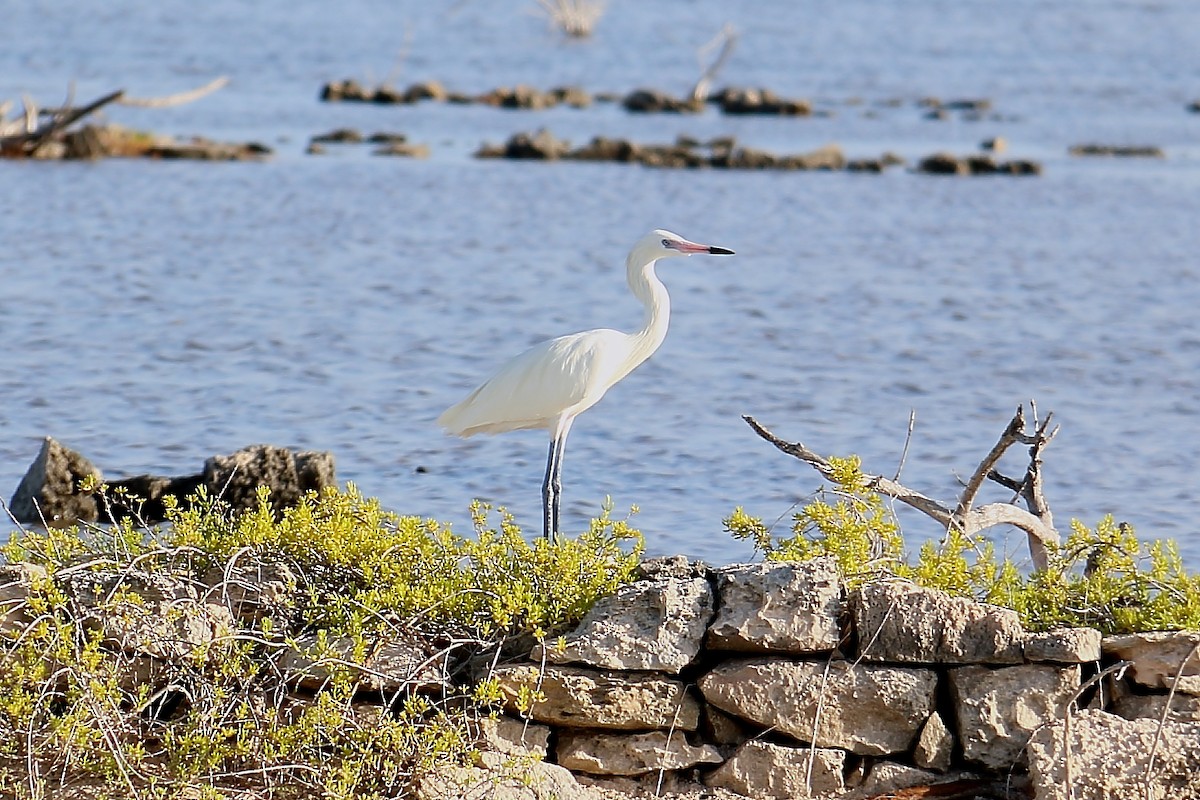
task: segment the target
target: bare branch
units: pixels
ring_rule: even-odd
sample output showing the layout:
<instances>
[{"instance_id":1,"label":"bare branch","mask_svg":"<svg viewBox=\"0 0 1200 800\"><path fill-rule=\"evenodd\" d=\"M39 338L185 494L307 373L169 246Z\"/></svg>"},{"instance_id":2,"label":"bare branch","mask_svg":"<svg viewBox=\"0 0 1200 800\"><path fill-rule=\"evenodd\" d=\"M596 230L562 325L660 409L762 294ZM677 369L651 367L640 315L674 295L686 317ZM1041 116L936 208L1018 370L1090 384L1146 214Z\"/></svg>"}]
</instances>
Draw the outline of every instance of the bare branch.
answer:
<instances>
[{"instance_id":1,"label":"bare branch","mask_svg":"<svg viewBox=\"0 0 1200 800\"><path fill-rule=\"evenodd\" d=\"M1010 446L1019 441L1025 426L1023 406L1018 406L1015 414L997 442L980 463L966 484L955 510L957 516L964 516L969 513L979 490L990 473Z\"/></svg>"},{"instance_id":2,"label":"bare branch","mask_svg":"<svg viewBox=\"0 0 1200 800\"><path fill-rule=\"evenodd\" d=\"M65 129L78 120L94 112L104 106L120 99L124 94L123 90L117 90L94 101L81 108L68 110L55 115L51 122L26 137L23 148L27 155L35 155L39 148L57 132Z\"/></svg>"},{"instance_id":3,"label":"bare branch","mask_svg":"<svg viewBox=\"0 0 1200 800\"><path fill-rule=\"evenodd\" d=\"M710 85L720 70L731 55L737 43L738 33L731 23L727 22L712 40L699 48L698 55L702 59L710 52L719 45L720 49L714 61L704 70L691 91L691 98L697 102L704 102L707 98Z\"/></svg>"},{"instance_id":4,"label":"bare branch","mask_svg":"<svg viewBox=\"0 0 1200 800\"><path fill-rule=\"evenodd\" d=\"M931 498L909 489L895 481L879 475L863 474L871 488L921 511L947 527L951 524L952 516L950 510ZM751 416L743 415L743 419L754 429L757 434L783 452L807 463L827 478L831 477L834 468L827 460L810 450L801 443L789 443L781 439L762 426Z\"/></svg>"},{"instance_id":5,"label":"bare branch","mask_svg":"<svg viewBox=\"0 0 1200 800\"><path fill-rule=\"evenodd\" d=\"M1045 570L1049 565L1049 546L1058 544L1060 540L1058 532L1041 518L1017 506L1004 503L989 504L978 508L970 508L964 513L952 511L935 500L883 476L864 473L869 488L917 509L948 529L955 528L969 536L996 525L1009 524L1025 532L1029 543L1031 559L1036 570ZM828 479L832 476L833 468L830 462L798 442L791 443L781 439L761 425L752 416L744 415L743 418L757 434L783 452L807 463ZM1006 436L1013 427L1011 422Z\"/></svg>"},{"instance_id":6,"label":"bare branch","mask_svg":"<svg viewBox=\"0 0 1200 800\"><path fill-rule=\"evenodd\" d=\"M380 85L385 87L393 85L399 78L409 57L413 39L411 29L407 29L403 34L401 46L397 54L393 67Z\"/></svg>"},{"instance_id":7,"label":"bare branch","mask_svg":"<svg viewBox=\"0 0 1200 800\"><path fill-rule=\"evenodd\" d=\"M896 471L892 479L898 481L906 461L908 452L912 439L915 426L915 420L916 412L914 407L910 412L905 441Z\"/></svg>"},{"instance_id":8,"label":"bare branch","mask_svg":"<svg viewBox=\"0 0 1200 800\"><path fill-rule=\"evenodd\" d=\"M160 108L171 107L186 104L202 98L228 85L230 79L226 76L221 76L200 87L182 92L164 96L151 98L136 98L123 96L116 101L119 105L146 108Z\"/></svg>"},{"instance_id":9,"label":"bare branch","mask_svg":"<svg viewBox=\"0 0 1200 800\"><path fill-rule=\"evenodd\" d=\"M1030 511L1048 526L1053 527L1053 517L1043 493L1043 485L1041 469L1042 461L1042 450L1057 434L1059 429L1057 426L1047 434L1046 430L1053 416L1051 412L1039 426L1030 447L1030 461L1024 481L1023 496Z\"/></svg>"}]
</instances>

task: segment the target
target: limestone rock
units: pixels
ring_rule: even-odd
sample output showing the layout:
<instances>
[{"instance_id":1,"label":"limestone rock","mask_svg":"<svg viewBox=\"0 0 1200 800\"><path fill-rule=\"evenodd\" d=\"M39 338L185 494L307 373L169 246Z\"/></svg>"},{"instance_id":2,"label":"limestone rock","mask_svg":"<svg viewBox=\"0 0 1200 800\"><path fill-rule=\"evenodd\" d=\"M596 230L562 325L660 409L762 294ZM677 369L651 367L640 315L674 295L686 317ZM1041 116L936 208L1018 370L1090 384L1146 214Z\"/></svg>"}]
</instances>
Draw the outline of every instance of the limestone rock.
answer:
<instances>
[{"instance_id":1,"label":"limestone rock","mask_svg":"<svg viewBox=\"0 0 1200 800\"><path fill-rule=\"evenodd\" d=\"M1110 711L1114 714L1129 720L1148 718L1156 721L1161 720L1168 696L1164 694L1144 695L1126 694L1113 702ZM1177 692L1172 699L1167 719L1176 722L1200 722L1200 697Z\"/></svg>"},{"instance_id":2,"label":"limestone rock","mask_svg":"<svg viewBox=\"0 0 1200 800\"><path fill-rule=\"evenodd\" d=\"M9 503L9 509L18 522L25 524L46 524L50 527L67 527L78 522L94 522L100 517L95 497L78 491L80 481L91 476L100 477L100 471L87 459L78 452L68 449L52 438L46 436L37 456L20 482Z\"/></svg>"},{"instance_id":3,"label":"limestone rock","mask_svg":"<svg viewBox=\"0 0 1200 800\"><path fill-rule=\"evenodd\" d=\"M839 798L839 800L852 800L858 798L876 800L882 798L905 797L909 796L904 790L919 787L931 787L943 784L978 778L969 773L941 774L890 761L880 761L871 765L863 781L848 798ZM932 791L929 795L913 793L913 797L937 796ZM957 794L954 796L967 797L975 796L970 794Z\"/></svg>"},{"instance_id":4,"label":"limestone rock","mask_svg":"<svg viewBox=\"0 0 1200 800\"><path fill-rule=\"evenodd\" d=\"M446 660L436 645L414 632L404 638L394 635L367 642L365 652L356 657L354 641L349 637L330 638L321 648L317 636L309 634L297 638L298 649L290 647L280 656L279 669L304 689L318 690L329 680L335 670L347 667L356 673L354 677L362 689L391 693L403 690L440 690L450 681L446 672ZM349 667L343 662L358 663L359 667Z\"/></svg>"},{"instance_id":5,"label":"limestone rock","mask_svg":"<svg viewBox=\"0 0 1200 800\"><path fill-rule=\"evenodd\" d=\"M510 711L517 711L522 691L540 691L545 699L533 704L528 714L536 721L561 726L624 730L670 729L695 731L699 722L699 705L680 681L641 675L623 675L571 667L548 667L540 672L537 666L530 664L499 667L493 672Z\"/></svg>"},{"instance_id":6,"label":"limestone rock","mask_svg":"<svg viewBox=\"0 0 1200 800\"><path fill-rule=\"evenodd\" d=\"M478 721L478 745L489 751L511 756L525 756L543 760L547 756L550 727L501 715L494 717L486 717Z\"/></svg>"},{"instance_id":7,"label":"limestone rock","mask_svg":"<svg viewBox=\"0 0 1200 800\"><path fill-rule=\"evenodd\" d=\"M236 629L235 621L226 606L203 602L192 583L171 576L135 570L74 573L62 585L84 627L101 632L106 644L126 651L171 660L179 660L194 657L197 651L230 634Z\"/></svg>"},{"instance_id":8,"label":"limestone rock","mask_svg":"<svg viewBox=\"0 0 1200 800\"><path fill-rule=\"evenodd\" d=\"M723 759L717 748L711 745L691 746L680 731L670 735L662 730L635 734L613 734L582 732L564 732L559 735L556 750L557 763L575 772L604 775L639 775L663 769L670 770L686 769L701 764L721 763Z\"/></svg>"},{"instance_id":9,"label":"limestone rock","mask_svg":"<svg viewBox=\"0 0 1200 800\"><path fill-rule=\"evenodd\" d=\"M840 747L863 755L882 755L907 751L933 709L937 676L931 670L851 664L842 660L830 663L826 677L826 663L761 658L732 661L715 668L698 682L706 701L724 711L807 742L814 738L814 722L820 712L814 745L821 747Z\"/></svg>"},{"instance_id":10,"label":"limestone rock","mask_svg":"<svg viewBox=\"0 0 1200 800\"><path fill-rule=\"evenodd\" d=\"M788 747L757 740L751 740L742 745L733 756L705 780L709 786L727 789L757 800L787 800L827 793L840 792L843 788L843 767L846 753L842 750L804 747ZM807 780L810 758L812 760L811 783Z\"/></svg>"},{"instance_id":11,"label":"limestone rock","mask_svg":"<svg viewBox=\"0 0 1200 800\"><path fill-rule=\"evenodd\" d=\"M706 626L712 614L713 600L710 584L703 578L661 578L634 582L620 587L616 593L597 602L574 631L565 637L565 649L537 646L530 657L537 662L543 655L551 663L576 663L618 670L646 670L677 673L693 661L699 653Z\"/></svg>"},{"instance_id":12,"label":"limestone rock","mask_svg":"<svg viewBox=\"0 0 1200 800\"><path fill-rule=\"evenodd\" d=\"M836 648L840 637L841 585L833 559L823 558L801 563L765 563L730 565L717 571L716 580L719 610L707 633L707 648L718 650L797 653L829 651Z\"/></svg>"},{"instance_id":13,"label":"limestone rock","mask_svg":"<svg viewBox=\"0 0 1200 800\"><path fill-rule=\"evenodd\" d=\"M1041 633L1032 633L1027 636L1024 645L1025 659L1035 662L1084 663L1099 661L1101 656L1101 644L1102 636L1099 630L1092 628L1063 628Z\"/></svg>"},{"instance_id":14,"label":"limestone rock","mask_svg":"<svg viewBox=\"0 0 1200 800\"><path fill-rule=\"evenodd\" d=\"M1069 738L1064 749L1064 723L1061 719L1037 730L1028 746L1030 775L1037 800L1110 800L1116 798L1154 798L1158 800L1197 800L1200 796L1200 723L1167 722L1159 737L1157 720L1144 719L1131 721L1097 710L1085 710L1071 719ZM1152 750L1155 757L1152 771L1149 760ZM1149 778L1149 793L1144 789Z\"/></svg>"},{"instance_id":15,"label":"limestone rock","mask_svg":"<svg viewBox=\"0 0 1200 800\"><path fill-rule=\"evenodd\" d=\"M610 796L597 789L580 785L566 768L538 761L518 761L514 763L498 763L486 768L474 767L445 767L436 769L419 779L415 795L417 800L606 800Z\"/></svg>"},{"instance_id":16,"label":"limestone rock","mask_svg":"<svg viewBox=\"0 0 1200 800\"><path fill-rule=\"evenodd\" d=\"M913 754L913 761L920 767L943 772L950 768L955 739L939 713L934 711L921 729Z\"/></svg>"},{"instance_id":17,"label":"limestone rock","mask_svg":"<svg viewBox=\"0 0 1200 800\"><path fill-rule=\"evenodd\" d=\"M638 563L634 569L634 575L637 580L656 580L666 578L676 578L680 579L699 578L710 579L712 572L711 568L704 562L698 560L694 561L683 555L652 557Z\"/></svg>"},{"instance_id":18,"label":"limestone rock","mask_svg":"<svg viewBox=\"0 0 1200 800\"><path fill-rule=\"evenodd\" d=\"M1032 732L1049 721L1061 719L1066 706L1080 685L1080 666L1060 667L1038 663L997 669L975 666L962 667L950 671L950 686L956 709L957 725L965 759L998 770L1007 769L1019 760Z\"/></svg>"},{"instance_id":19,"label":"limestone rock","mask_svg":"<svg viewBox=\"0 0 1200 800\"><path fill-rule=\"evenodd\" d=\"M1017 664L1023 662L1022 645L1024 635L1017 612L996 606L953 597L943 592L900 581L881 581L863 585L851 598L850 603L856 627L860 654L867 660L906 663L981 664Z\"/></svg>"},{"instance_id":20,"label":"limestone rock","mask_svg":"<svg viewBox=\"0 0 1200 800\"><path fill-rule=\"evenodd\" d=\"M33 582L46 579L47 572L44 566L28 563L16 564L0 566L0 635L23 630L34 618L27 606L30 592Z\"/></svg>"},{"instance_id":21,"label":"limestone rock","mask_svg":"<svg viewBox=\"0 0 1200 800\"><path fill-rule=\"evenodd\" d=\"M297 578L289 567L283 562L251 564L239 564L234 562L224 568L214 567L205 574L205 583L208 588L203 598L208 602L226 606L245 627L258 628L262 619L271 617L274 631L285 629L296 604Z\"/></svg>"},{"instance_id":22,"label":"limestone rock","mask_svg":"<svg viewBox=\"0 0 1200 800\"><path fill-rule=\"evenodd\" d=\"M212 456L205 463L201 479L211 496L223 498L235 511L249 511L258 507L257 490L259 486L268 486L271 490L271 501L276 508L294 506L307 490L317 490L336 485L333 456L327 452L295 452L286 448L264 445L252 445L225 456Z\"/></svg>"},{"instance_id":23,"label":"limestone rock","mask_svg":"<svg viewBox=\"0 0 1200 800\"><path fill-rule=\"evenodd\" d=\"M743 723L710 704L705 704L702 709L703 713L700 728L703 740L720 746L735 746L741 744L751 737Z\"/></svg>"},{"instance_id":24,"label":"limestone rock","mask_svg":"<svg viewBox=\"0 0 1200 800\"><path fill-rule=\"evenodd\" d=\"M1200 631L1167 631L1132 634L1109 637L1103 640L1102 648L1104 655L1134 662L1129 674L1135 683L1153 689L1170 689L1176 675L1183 669L1176 691L1200 696L1200 655L1194 656L1184 665L1184 660L1195 646L1200 643Z\"/></svg>"}]
</instances>

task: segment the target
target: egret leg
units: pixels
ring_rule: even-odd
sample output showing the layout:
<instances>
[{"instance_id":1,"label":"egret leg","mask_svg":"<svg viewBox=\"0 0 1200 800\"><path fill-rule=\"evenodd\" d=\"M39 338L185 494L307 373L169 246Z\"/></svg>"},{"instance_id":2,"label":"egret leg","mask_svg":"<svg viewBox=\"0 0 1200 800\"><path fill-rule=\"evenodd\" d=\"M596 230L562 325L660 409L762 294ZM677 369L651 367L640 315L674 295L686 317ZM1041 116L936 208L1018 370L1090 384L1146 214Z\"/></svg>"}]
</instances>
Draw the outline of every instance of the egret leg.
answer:
<instances>
[{"instance_id":1,"label":"egret leg","mask_svg":"<svg viewBox=\"0 0 1200 800\"><path fill-rule=\"evenodd\" d=\"M566 430L562 430L550 443L545 477L542 489L543 501L543 518L544 526L543 533L545 538L550 539L558 532L562 489L561 480L562 457L566 438Z\"/></svg>"}]
</instances>

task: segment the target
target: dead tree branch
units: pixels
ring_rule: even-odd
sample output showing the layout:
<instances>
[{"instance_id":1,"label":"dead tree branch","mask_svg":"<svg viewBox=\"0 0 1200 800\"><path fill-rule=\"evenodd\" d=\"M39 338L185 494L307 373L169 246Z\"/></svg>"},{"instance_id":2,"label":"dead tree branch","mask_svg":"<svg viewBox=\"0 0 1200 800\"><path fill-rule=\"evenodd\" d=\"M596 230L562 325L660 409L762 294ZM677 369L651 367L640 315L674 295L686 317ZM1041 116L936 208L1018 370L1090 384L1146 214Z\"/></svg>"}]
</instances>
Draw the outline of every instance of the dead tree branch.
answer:
<instances>
[{"instance_id":1,"label":"dead tree branch","mask_svg":"<svg viewBox=\"0 0 1200 800\"><path fill-rule=\"evenodd\" d=\"M124 90L117 90L94 101L78 109L67 109L54 115L49 123L40 127L26 138L22 146L25 153L30 156L35 155L40 147L56 133L65 129L80 119L89 115L103 107L120 99L124 94Z\"/></svg>"},{"instance_id":2,"label":"dead tree branch","mask_svg":"<svg viewBox=\"0 0 1200 800\"><path fill-rule=\"evenodd\" d=\"M738 33L731 23L726 23L714 39L699 48L698 54L703 68L703 58L719 45L720 49L716 57L708 67L704 68L691 93L692 100L696 102L703 102L707 100L710 85L733 52L737 43Z\"/></svg>"},{"instance_id":3,"label":"dead tree branch","mask_svg":"<svg viewBox=\"0 0 1200 800\"><path fill-rule=\"evenodd\" d=\"M979 465L953 511L935 500L882 475L864 474L869 488L903 503L925 514L947 529L956 529L969 536L997 525L1009 524L1025 532L1028 539L1031 559L1036 570L1048 569L1049 563L1049 548L1059 544L1061 538L1050 522L1049 509L1041 495L1040 478L1041 451L1054 434L1046 434L1049 417L1032 436L1024 433L1023 409L1018 408L1017 414L1006 428L998 443ZM1010 503L992 503L977 508L972 506L981 484L991 472L1006 448L1018 442L1031 444L1031 461L1021 493L1026 498L1025 487L1036 482L1030 475L1035 475L1041 514L1028 511ZM805 462L827 478L831 477L833 468L829 461L798 442L787 442L766 429L751 416L743 415L744 419L758 435L783 452Z\"/></svg>"},{"instance_id":4,"label":"dead tree branch","mask_svg":"<svg viewBox=\"0 0 1200 800\"><path fill-rule=\"evenodd\" d=\"M146 108L162 108L178 106L196 101L228 85L230 79L226 76L221 76L199 87L186 91L160 97L146 98L121 97L116 101L119 105Z\"/></svg>"}]
</instances>

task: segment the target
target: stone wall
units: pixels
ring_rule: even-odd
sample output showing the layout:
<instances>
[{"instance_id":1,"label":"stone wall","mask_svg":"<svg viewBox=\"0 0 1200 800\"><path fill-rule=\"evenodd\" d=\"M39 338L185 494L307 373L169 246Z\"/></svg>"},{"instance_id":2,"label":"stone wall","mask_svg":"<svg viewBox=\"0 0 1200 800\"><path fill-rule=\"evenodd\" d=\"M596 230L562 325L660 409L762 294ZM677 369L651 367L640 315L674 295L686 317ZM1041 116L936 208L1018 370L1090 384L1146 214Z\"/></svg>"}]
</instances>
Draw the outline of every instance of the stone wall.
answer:
<instances>
[{"instance_id":1,"label":"stone wall","mask_svg":"<svg viewBox=\"0 0 1200 800\"><path fill-rule=\"evenodd\" d=\"M957 598L900 581L874 582L847 594L830 560L791 564L740 564L713 570L678 557L643 564L642 578L600 603L568 637L533 650L528 661L496 669L510 712L527 718L540 741L548 742L548 758L592 783L631 778L651 787L694 780L756 799L819 796L872 797L910 787L954 782L1004 785L1017 796L1044 798L1142 796L1153 749L1153 797L1200 797L1200 658L1191 658L1178 681L1167 722L1158 732L1169 689L1200 633L1153 633L1105 638L1088 627L1030 635L1012 610ZM1104 668L1122 660L1132 665L1096 679ZM532 689L540 699L527 708L518 699ZM1070 705L1070 735L1063 735Z\"/></svg>"},{"instance_id":2,"label":"stone wall","mask_svg":"<svg viewBox=\"0 0 1200 800\"><path fill-rule=\"evenodd\" d=\"M678 557L641 564L638 579L596 605L572 633L513 659L459 657L417 635L373 642L359 679L365 697L395 697L412 690L437 696L467 675L496 682L508 713L479 723L479 763L428 776L423 798L598 800L672 792L694 798L890 797L907 788L937 785L936 797L1077 799L1138 797L1200 799L1200 632L1160 632L1105 638L1087 627L1034 634L1024 631L1015 612L895 581L879 581L848 593L831 561L733 565L714 570ZM321 690L330 673L297 631L295 640L282 636L296 599L296 577L282 564L230 566L199 581L133 569L73 574L57 581L85 626L98 632L106 647L128 654L142 681L240 629L259 629L266 616L281 638L262 655L285 684L306 697ZM0 635L12 639L32 622L27 593L46 571L31 565L0 566ZM101 605L120 590L136 593L140 602ZM353 642L328 642L352 659Z\"/></svg>"}]
</instances>

